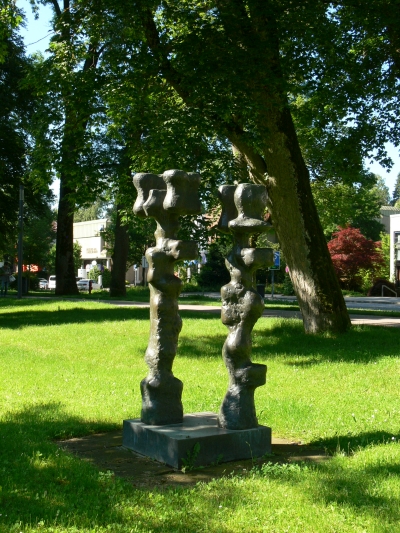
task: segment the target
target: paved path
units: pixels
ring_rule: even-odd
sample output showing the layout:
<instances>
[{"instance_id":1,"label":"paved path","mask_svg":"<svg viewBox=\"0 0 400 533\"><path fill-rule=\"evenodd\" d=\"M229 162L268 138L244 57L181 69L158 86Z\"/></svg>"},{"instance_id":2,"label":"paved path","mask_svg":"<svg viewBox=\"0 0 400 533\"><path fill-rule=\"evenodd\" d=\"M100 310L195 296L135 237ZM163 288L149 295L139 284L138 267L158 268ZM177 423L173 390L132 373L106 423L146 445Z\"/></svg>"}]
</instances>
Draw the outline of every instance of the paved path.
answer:
<instances>
[{"instance_id":1,"label":"paved path","mask_svg":"<svg viewBox=\"0 0 400 533\"><path fill-rule=\"evenodd\" d=\"M357 315L351 314L350 316L352 325L367 325L395 327L400 327L400 317L390 317L367 315ZM301 311L285 310L272 310L266 309L263 313L263 317L290 318L295 318L302 319ZM179 304L179 309L182 310L207 312L216 314L220 314L221 306L215 306L184 304ZM113 305L142 307L149 308L149 303L120 301L113 301L99 300L103 303L107 303Z\"/></svg>"},{"instance_id":2,"label":"paved path","mask_svg":"<svg viewBox=\"0 0 400 533\"><path fill-rule=\"evenodd\" d=\"M400 313L400 298L352 298L345 297L346 304L349 309L354 308L362 308L371 310L376 309L389 311L394 310ZM350 316L352 325L367 325L393 327L400 327L400 317L391 317L368 315L363 315L351 314ZM280 309L274 310L266 309L263 314L264 317L289 318L302 319L301 311L297 311ZM216 314L220 314L221 305L217 305L213 306L207 305L180 304L178 309L182 310L208 312ZM150 303L119 300L93 300L89 300L111 305L124 306L131 306L148 308ZM290 296L289 297L278 295L272 300L269 295L264 299L268 302L276 302L277 304L282 300L295 303L297 298ZM219 298L219 293L204 293L205 296ZM85 300L80 299L68 298L69 301L81 302ZM31 298L50 299L47 297L35 297ZM194 296L194 294L187 293L186 296Z\"/></svg>"}]
</instances>

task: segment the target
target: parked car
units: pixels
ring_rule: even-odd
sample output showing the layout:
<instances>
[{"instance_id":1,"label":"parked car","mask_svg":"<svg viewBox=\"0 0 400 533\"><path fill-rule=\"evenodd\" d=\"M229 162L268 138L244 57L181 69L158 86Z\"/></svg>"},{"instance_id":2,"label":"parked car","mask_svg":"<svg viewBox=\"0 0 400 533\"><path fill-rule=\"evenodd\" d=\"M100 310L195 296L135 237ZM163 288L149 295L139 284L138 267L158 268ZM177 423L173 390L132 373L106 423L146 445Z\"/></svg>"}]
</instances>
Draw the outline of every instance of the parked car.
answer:
<instances>
[{"instance_id":1,"label":"parked car","mask_svg":"<svg viewBox=\"0 0 400 533\"><path fill-rule=\"evenodd\" d=\"M79 291L89 291L89 282L92 281L92 290L96 289L100 289L100 285L94 281L92 280L86 279L82 279L78 281L77 282L77 287Z\"/></svg>"},{"instance_id":2,"label":"parked car","mask_svg":"<svg viewBox=\"0 0 400 533\"><path fill-rule=\"evenodd\" d=\"M55 289L56 287L56 277L55 275L51 275L49 278L48 284L48 288L51 289Z\"/></svg>"},{"instance_id":3,"label":"parked car","mask_svg":"<svg viewBox=\"0 0 400 533\"><path fill-rule=\"evenodd\" d=\"M48 289L48 280L47 280L43 278L39 278L39 289Z\"/></svg>"}]
</instances>

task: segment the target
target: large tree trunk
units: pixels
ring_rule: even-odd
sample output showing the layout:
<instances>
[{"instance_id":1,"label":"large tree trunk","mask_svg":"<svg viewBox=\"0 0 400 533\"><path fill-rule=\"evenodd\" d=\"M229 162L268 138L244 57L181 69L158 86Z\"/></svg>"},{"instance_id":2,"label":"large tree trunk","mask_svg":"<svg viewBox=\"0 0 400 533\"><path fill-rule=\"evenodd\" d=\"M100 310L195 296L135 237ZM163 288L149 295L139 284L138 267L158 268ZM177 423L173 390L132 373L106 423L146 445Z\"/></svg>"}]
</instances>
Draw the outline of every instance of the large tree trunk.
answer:
<instances>
[{"instance_id":1,"label":"large tree trunk","mask_svg":"<svg viewBox=\"0 0 400 533\"><path fill-rule=\"evenodd\" d=\"M67 179L63 174L60 178L60 193L58 210L57 225L56 256L56 286L55 293L58 295L78 294L73 253L73 227L74 203L71 198L71 189L66 185Z\"/></svg>"},{"instance_id":2,"label":"large tree trunk","mask_svg":"<svg viewBox=\"0 0 400 533\"><path fill-rule=\"evenodd\" d=\"M279 130L275 128L265 141L266 149L261 157L236 135L232 135L232 141L246 154L257 182L266 184L269 196L268 208L271 213L274 226L289 268L290 274L302 314L305 331L309 333L328 331L345 332L350 326L350 320L335 271L330 256L312 195L308 171L301 154L290 113L287 108L280 113ZM269 120L269 125L272 130L273 121Z\"/></svg>"},{"instance_id":3,"label":"large tree trunk","mask_svg":"<svg viewBox=\"0 0 400 533\"><path fill-rule=\"evenodd\" d=\"M122 225L120 210L121 206L117 204L117 213L115 227L115 234L114 249L112 257L113 262L111 275L110 296L118 297L121 296L126 296L126 287L125 285L126 269L129 247L129 237L126 226Z\"/></svg>"},{"instance_id":4,"label":"large tree trunk","mask_svg":"<svg viewBox=\"0 0 400 533\"><path fill-rule=\"evenodd\" d=\"M347 330L350 326L350 319L331 259L312 195L309 177L309 173L301 154L290 112L286 107L280 117L280 131L274 134L274 145L264 152L268 170L267 186L270 199L269 205L277 235L290 270L290 274L302 314L306 333L314 333L328 330L338 332Z\"/></svg>"},{"instance_id":5,"label":"large tree trunk","mask_svg":"<svg viewBox=\"0 0 400 533\"><path fill-rule=\"evenodd\" d=\"M305 331L311 333L326 331L346 331L350 326L350 320L335 271L330 256L316 209L311 190L308 170L302 157L290 112L286 106L274 116L268 119L270 134L265 140L265 148L262 158L235 135L231 139L246 154L257 182L266 184L269 196L269 208L277 235L290 270L290 274L302 314Z\"/></svg>"},{"instance_id":6,"label":"large tree trunk","mask_svg":"<svg viewBox=\"0 0 400 533\"><path fill-rule=\"evenodd\" d=\"M61 153L60 186L60 194L57 224L56 259L56 295L77 294L75 267L73 260L73 218L75 206L75 195L82 179L78 163L80 154L84 146L85 131L91 114L91 102L95 89L89 73L93 72L104 49L104 44L100 49L97 40L89 43L86 50L86 58L81 60L82 65L75 80L76 85L70 82L62 84L61 89L62 99L65 109L65 117ZM68 48L71 44L71 38L73 34L73 23L71 19L70 0L63 0L60 7L58 0L51 0L55 16L55 28L60 37L60 41ZM82 77L82 73L86 73L86 78Z\"/></svg>"}]
</instances>

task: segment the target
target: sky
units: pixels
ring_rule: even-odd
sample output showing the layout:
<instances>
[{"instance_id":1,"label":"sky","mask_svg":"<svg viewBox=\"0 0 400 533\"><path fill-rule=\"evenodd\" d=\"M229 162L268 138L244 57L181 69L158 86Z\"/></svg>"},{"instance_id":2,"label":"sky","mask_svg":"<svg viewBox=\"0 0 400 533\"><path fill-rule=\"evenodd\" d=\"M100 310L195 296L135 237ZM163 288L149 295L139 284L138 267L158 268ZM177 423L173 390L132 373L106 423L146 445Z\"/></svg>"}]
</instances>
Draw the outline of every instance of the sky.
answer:
<instances>
[{"instance_id":1,"label":"sky","mask_svg":"<svg viewBox=\"0 0 400 533\"><path fill-rule=\"evenodd\" d=\"M21 34L24 39L27 53L31 54L37 51L41 51L45 55L51 34L50 20L53 12L49 6L39 6L39 19L35 20L28 0L17 0L18 7L24 9L27 19L26 28L21 28ZM399 149L396 149L392 144L387 144L386 148L394 163L393 167L388 171L384 168L376 161L371 163L371 158L365 161L366 167L372 172L379 175L384 179L391 195L393 191L397 176L400 172L400 158ZM58 183L54 183L53 189L57 194Z\"/></svg>"}]
</instances>

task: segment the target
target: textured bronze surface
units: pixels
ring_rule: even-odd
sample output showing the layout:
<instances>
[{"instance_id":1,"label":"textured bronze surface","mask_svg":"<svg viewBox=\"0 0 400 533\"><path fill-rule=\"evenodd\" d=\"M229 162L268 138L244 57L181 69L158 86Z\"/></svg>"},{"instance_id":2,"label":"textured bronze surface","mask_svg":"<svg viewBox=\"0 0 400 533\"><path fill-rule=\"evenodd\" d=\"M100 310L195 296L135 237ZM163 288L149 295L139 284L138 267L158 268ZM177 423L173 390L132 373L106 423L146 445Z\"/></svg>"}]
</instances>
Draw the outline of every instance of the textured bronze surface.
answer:
<instances>
[{"instance_id":1,"label":"textured bronze surface","mask_svg":"<svg viewBox=\"0 0 400 533\"><path fill-rule=\"evenodd\" d=\"M263 299L254 288L254 273L258 268L273 265L273 250L269 248L250 248L249 241L251 235L269 231L270 225L262 219L267 200L265 186L252 184L241 184L237 186L227 185L220 187L219 194L222 205L222 211L218 226L219 230L233 235L233 246L225 262L232 280L221 289L222 308L221 313L222 322L228 327L229 332L223 347L223 358L229 373L229 387L218 414L218 423L221 428L240 430L258 427L254 400L254 389L266 383L266 365L252 363L250 359L252 346L251 333L254 326L264 309Z\"/></svg>"},{"instance_id":2,"label":"textured bronze surface","mask_svg":"<svg viewBox=\"0 0 400 533\"><path fill-rule=\"evenodd\" d=\"M174 263L179 260L195 259L198 254L197 244L191 241L176 240L179 227L179 216L201 213L201 206L198 194L200 175L176 170L168 170L161 175L147 174L136 174L133 179L138 195L133 210L139 217L151 216L157 221L157 228L155 232L156 245L146 251L146 258L149 264L147 279L150 287L150 337L145 357L149 370L148 376L141 381L142 404L141 421L149 425L161 425L181 423L183 419L183 409L181 399L183 383L173 375L172 368L177 349L178 338L182 325L178 310L178 297L181 291L182 282L174 273Z\"/></svg>"}]
</instances>

